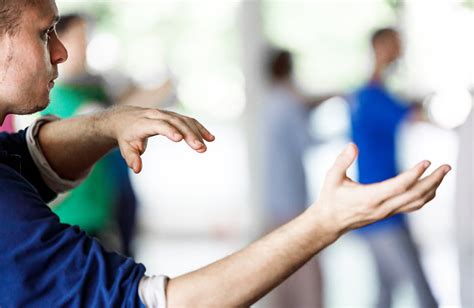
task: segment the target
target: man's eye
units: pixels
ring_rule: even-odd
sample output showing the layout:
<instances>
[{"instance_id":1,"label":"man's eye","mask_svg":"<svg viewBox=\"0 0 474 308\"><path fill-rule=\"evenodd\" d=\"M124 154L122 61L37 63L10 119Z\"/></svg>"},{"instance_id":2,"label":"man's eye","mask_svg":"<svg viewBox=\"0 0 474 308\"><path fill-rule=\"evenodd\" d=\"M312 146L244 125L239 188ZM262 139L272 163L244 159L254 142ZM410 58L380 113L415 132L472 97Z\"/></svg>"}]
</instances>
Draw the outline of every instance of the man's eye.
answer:
<instances>
[{"instance_id":1,"label":"man's eye","mask_svg":"<svg viewBox=\"0 0 474 308\"><path fill-rule=\"evenodd\" d=\"M51 34L51 33L55 30L51 28L47 30L42 33L41 37L43 41L48 41Z\"/></svg>"}]
</instances>

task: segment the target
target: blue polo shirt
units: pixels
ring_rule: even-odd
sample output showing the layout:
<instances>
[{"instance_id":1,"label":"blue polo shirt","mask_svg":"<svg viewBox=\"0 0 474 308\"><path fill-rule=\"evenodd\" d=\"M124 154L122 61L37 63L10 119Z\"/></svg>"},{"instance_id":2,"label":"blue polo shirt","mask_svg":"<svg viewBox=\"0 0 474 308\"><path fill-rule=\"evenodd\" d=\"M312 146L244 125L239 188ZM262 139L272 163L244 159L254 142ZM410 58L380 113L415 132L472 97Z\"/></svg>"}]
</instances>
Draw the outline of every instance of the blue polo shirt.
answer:
<instances>
[{"instance_id":1,"label":"blue polo shirt","mask_svg":"<svg viewBox=\"0 0 474 308\"><path fill-rule=\"evenodd\" d=\"M104 251L97 241L89 237L79 228L60 223L58 218L45 204L57 196L43 181L28 151L25 137L26 130L15 134L0 133L0 307L143 307L138 295L138 284L145 271L145 267L121 255Z\"/></svg>"},{"instance_id":2,"label":"blue polo shirt","mask_svg":"<svg viewBox=\"0 0 474 308\"><path fill-rule=\"evenodd\" d=\"M398 175L399 171L397 164L396 151L396 145L397 129L410 110L406 103L393 96L385 89L381 83L375 82L371 82L354 93L350 98L351 120L352 137L354 142L359 147L359 153L357 165L359 177L359 181L364 184L369 184L383 181ZM377 228L395 226L403 224L405 219L403 215L396 215L389 218L361 229L361 232L377 230Z\"/></svg>"}]
</instances>

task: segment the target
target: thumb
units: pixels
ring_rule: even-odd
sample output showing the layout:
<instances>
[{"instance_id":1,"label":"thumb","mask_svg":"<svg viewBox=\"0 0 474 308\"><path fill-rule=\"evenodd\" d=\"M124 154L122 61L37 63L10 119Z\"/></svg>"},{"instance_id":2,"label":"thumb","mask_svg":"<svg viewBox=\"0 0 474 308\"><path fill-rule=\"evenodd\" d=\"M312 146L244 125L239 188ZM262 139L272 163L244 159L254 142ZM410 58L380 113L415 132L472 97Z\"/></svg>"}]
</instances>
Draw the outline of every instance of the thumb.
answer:
<instances>
[{"instance_id":1,"label":"thumb","mask_svg":"<svg viewBox=\"0 0 474 308\"><path fill-rule=\"evenodd\" d=\"M142 161L140 155L140 150L135 148L126 142L119 142L119 146L121 154L130 169L132 169L135 173L139 173L141 171L142 167Z\"/></svg>"},{"instance_id":2,"label":"thumb","mask_svg":"<svg viewBox=\"0 0 474 308\"><path fill-rule=\"evenodd\" d=\"M328 182L334 183L338 183L346 178L346 173L348 168L352 165L355 160L357 156L358 150L356 145L350 142L343 151L339 154L330 170L328 172L327 178Z\"/></svg>"}]
</instances>

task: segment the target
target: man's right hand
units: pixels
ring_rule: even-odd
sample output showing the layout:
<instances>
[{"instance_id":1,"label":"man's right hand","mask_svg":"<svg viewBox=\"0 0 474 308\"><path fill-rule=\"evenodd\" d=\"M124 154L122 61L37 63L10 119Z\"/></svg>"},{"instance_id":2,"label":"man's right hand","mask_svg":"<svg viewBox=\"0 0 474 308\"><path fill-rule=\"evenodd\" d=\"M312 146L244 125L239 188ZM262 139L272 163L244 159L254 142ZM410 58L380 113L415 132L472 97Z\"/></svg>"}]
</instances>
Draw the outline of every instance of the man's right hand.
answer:
<instances>
[{"instance_id":1,"label":"man's right hand","mask_svg":"<svg viewBox=\"0 0 474 308\"><path fill-rule=\"evenodd\" d=\"M421 208L435 197L436 190L441 183L444 177L452 168L448 165L444 165L438 168L428 177L420 178L430 165L429 161L422 161L412 168L396 177L376 184L362 185L351 180L345 173L355 160L357 156L357 147L351 143L338 157L327 175L321 192L320 199L307 210L317 216L319 221L329 227L339 236L346 232L375 222L399 213L410 212Z\"/></svg>"}]
</instances>

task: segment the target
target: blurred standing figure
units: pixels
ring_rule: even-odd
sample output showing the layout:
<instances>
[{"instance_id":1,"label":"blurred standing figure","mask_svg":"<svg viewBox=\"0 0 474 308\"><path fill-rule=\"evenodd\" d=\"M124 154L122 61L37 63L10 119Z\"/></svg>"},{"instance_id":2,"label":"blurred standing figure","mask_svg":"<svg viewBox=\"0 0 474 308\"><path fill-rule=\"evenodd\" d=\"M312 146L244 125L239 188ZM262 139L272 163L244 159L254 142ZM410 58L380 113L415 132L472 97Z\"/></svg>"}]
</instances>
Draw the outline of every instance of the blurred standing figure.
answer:
<instances>
[{"instance_id":1,"label":"blurred standing figure","mask_svg":"<svg viewBox=\"0 0 474 308\"><path fill-rule=\"evenodd\" d=\"M60 218L62 222L74 225L78 225L89 234L100 238L104 246L111 250L117 250L128 256L134 255L131 246L135 225L137 201L130 180L127 167L118 150L114 150L96 164L86 181L53 204L53 210ZM61 68L61 79L51 92L51 104L41 113L55 115L63 118L67 118L96 111L112 105L113 101L120 104L139 105L150 107L160 103L170 96L171 82L167 82L162 86L144 90L131 86L121 93L120 97L113 97L113 93L107 90L106 82L102 76L92 74L88 71L86 58L88 24L86 16L75 14L63 15L56 27L57 31L69 53L69 59Z\"/></svg>"},{"instance_id":2,"label":"blurred standing figure","mask_svg":"<svg viewBox=\"0 0 474 308\"><path fill-rule=\"evenodd\" d=\"M456 228L458 241L460 272L461 299L462 307L474 307L474 212L474 198L473 194L474 184L474 153L473 149L474 127L474 111L472 111L466 122L460 129L459 152L457 174L457 198L456 203L457 207L456 214Z\"/></svg>"},{"instance_id":3,"label":"blurred standing figure","mask_svg":"<svg viewBox=\"0 0 474 308\"><path fill-rule=\"evenodd\" d=\"M309 132L308 121L310 105L298 91L292 80L292 57L288 51L278 50L272 52L268 62L267 73L271 83L271 87L264 103L262 126L263 138L263 149L264 203L267 219L266 224L269 230L288 222L304 211L308 203L308 197L305 172L303 162L304 154L313 142ZM274 291L276 295L277 302L272 307L287 307L298 308L323 307L322 277L319 262L315 257Z\"/></svg>"},{"instance_id":4,"label":"blurred standing figure","mask_svg":"<svg viewBox=\"0 0 474 308\"><path fill-rule=\"evenodd\" d=\"M376 31L372 36L372 44L374 55L374 71L368 83L353 94L350 100L352 129L352 138L359 148L358 171L360 182L366 184L379 182L395 176L399 173L396 155L396 140L398 127L409 115L415 112L407 104L387 91L384 85L385 75L390 67L398 60L401 54L401 44L398 31L390 28L386 28ZM408 228L405 216L399 214L363 228L358 232L367 243L375 260L379 282L379 291L377 307L384 308L393 306L393 293L400 284L409 281L414 287L420 307L436 307L437 303L430 289L422 269L417 249Z\"/></svg>"},{"instance_id":5,"label":"blurred standing figure","mask_svg":"<svg viewBox=\"0 0 474 308\"><path fill-rule=\"evenodd\" d=\"M135 218L136 199L129 180L127 167L118 150L114 150L97 163L86 180L80 185L56 201L53 205L53 210L60 218L61 222L79 226L90 235L98 237L106 248L119 251L130 256L132 252L130 246ZM86 66L87 26L85 17L77 14L64 15L56 26L58 34L68 50L69 60L62 68L62 77L51 92L51 103L41 114L52 114L63 118L67 118L103 109L112 104L105 87L105 83L101 76L93 75L88 72Z\"/></svg>"}]
</instances>

